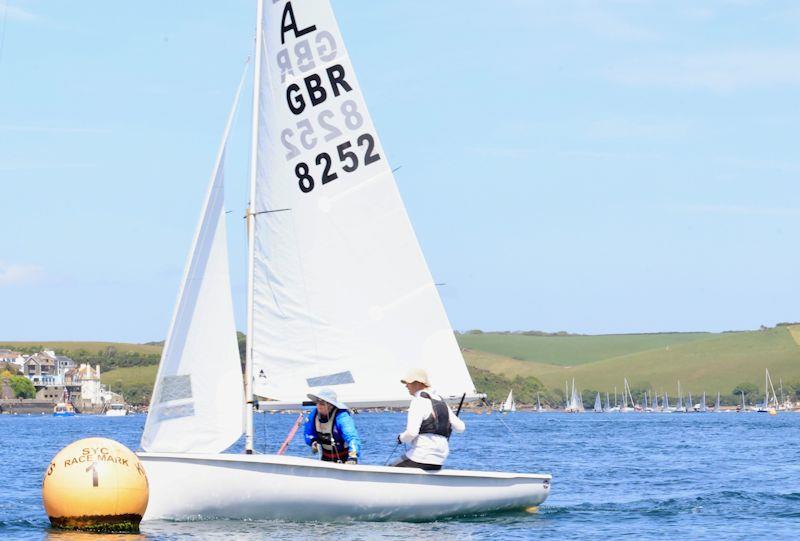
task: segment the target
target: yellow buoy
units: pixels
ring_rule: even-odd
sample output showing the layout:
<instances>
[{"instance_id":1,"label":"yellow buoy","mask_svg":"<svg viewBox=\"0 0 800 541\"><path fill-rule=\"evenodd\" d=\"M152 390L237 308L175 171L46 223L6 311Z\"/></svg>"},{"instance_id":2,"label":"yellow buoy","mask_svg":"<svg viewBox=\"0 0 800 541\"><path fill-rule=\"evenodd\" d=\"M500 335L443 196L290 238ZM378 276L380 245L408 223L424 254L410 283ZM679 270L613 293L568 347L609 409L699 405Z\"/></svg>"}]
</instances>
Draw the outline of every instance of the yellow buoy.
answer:
<instances>
[{"instance_id":1,"label":"yellow buoy","mask_svg":"<svg viewBox=\"0 0 800 541\"><path fill-rule=\"evenodd\" d=\"M104 438L85 438L77 441L62 449L51 461L44 476L42 490L45 509L53 526L59 528L108 532L138 532L139 524L147 506L149 491L145 470L134 453L118 442Z\"/></svg>"}]
</instances>

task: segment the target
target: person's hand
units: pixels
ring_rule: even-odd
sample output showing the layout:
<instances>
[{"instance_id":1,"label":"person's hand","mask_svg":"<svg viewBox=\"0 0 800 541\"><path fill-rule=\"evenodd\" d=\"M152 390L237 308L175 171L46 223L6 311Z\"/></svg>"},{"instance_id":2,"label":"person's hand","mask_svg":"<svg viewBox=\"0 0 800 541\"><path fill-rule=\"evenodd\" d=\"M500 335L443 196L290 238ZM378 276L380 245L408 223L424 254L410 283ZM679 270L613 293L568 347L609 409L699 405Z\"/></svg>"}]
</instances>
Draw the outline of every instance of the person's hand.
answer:
<instances>
[{"instance_id":1,"label":"person's hand","mask_svg":"<svg viewBox=\"0 0 800 541\"><path fill-rule=\"evenodd\" d=\"M311 450L313 454L317 454L319 451L319 445L317 441L313 441L311 445Z\"/></svg>"},{"instance_id":2,"label":"person's hand","mask_svg":"<svg viewBox=\"0 0 800 541\"><path fill-rule=\"evenodd\" d=\"M346 459L346 464L357 464L357 454L354 450L350 450L352 451L349 451L347 461Z\"/></svg>"}]
</instances>

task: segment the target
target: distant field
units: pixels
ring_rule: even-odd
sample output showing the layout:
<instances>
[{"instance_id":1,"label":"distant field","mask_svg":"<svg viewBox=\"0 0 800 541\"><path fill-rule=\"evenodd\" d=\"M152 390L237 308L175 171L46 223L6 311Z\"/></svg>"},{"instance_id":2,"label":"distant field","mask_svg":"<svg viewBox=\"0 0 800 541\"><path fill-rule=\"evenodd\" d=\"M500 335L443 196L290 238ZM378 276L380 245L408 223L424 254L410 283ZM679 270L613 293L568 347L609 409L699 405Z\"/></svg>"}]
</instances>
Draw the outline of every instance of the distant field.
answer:
<instances>
[{"instance_id":1,"label":"distant field","mask_svg":"<svg viewBox=\"0 0 800 541\"><path fill-rule=\"evenodd\" d=\"M563 389L564 381L574 378L579 388L613 392L614 388L621 389L624 377L635 387L651 387L661 393L675 394L678 379L685 391L729 394L738 383L747 382L755 384L763 391L764 368L769 368L777 387L778 382L800 381L800 325L789 327L784 326L766 330L729 333L679 333L590 336L528 336L516 334L492 333L459 335L458 339L468 364L511 378L518 376L535 376L551 389ZM130 352L142 354L159 354L162 346L104 342L1 342L0 347L19 348L39 346L67 351L86 350L96 352L112 346L119 352ZM102 373L102 382L114 388L121 382L127 393L141 396L153 383L157 369L156 365L119 368Z\"/></svg>"},{"instance_id":2,"label":"distant field","mask_svg":"<svg viewBox=\"0 0 800 541\"><path fill-rule=\"evenodd\" d=\"M800 379L800 347L792 334L798 335L798 328L777 327L773 329L733 333L694 335L703 337L644 350L632 351L570 366L555 362L551 363L515 359L496 351L465 350L464 355L469 364L508 376L529 375L537 377L549 388L563 388L565 380L574 378L580 388L612 392L615 386L621 390L623 378L627 377L631 385L652 387L659 392L676 393L679 378L685 391L728 394L738 383L749 382L756 384L763 391L764 368L768 368L777 384L780 378L786 381ZM528 359L552 358L532 348L543 342L529 341L532 350L525 352ZM491 347L510 335L497 335L494 340L485 340L479 343L482 347ZM580 337L593 352L599 351L591 342L604 336L592 337ZM585 353L582 358L587 359L591 354ZM674 335L664 335L666 339Z\"/></svg>"},{"instance_id":3,"label":"distant field","mask_svg":"<svg viewBox=\"0 0 800 541\"><path fill-rule=\"evenodd\" d=\"M489 352L520 360L567 366L574 366L598 361L618 356L712 338L717 335L710 333L681 333L575 336L530 336L518 334L492 333L465 334L457 336L460 347L481 351Z\"/></svg>"},{"instance_id":4,"label":"distant field","mask_svg":"<svg viewBox=\"0 0 800 541\"><path fill-rule=\"evenodd\" d=\"M40 347L44 349L56 350L61 350L68 353L81 350L85 350L94 353L105 350L109 347L114 347L120 352L127 352L145 354L160 354L162 348L158 345L151 345L111 342L95 342L91 341L85 342L63 341L25 342L13 341L8 342L0 342L0 348L16 349Z\"/></svg>"},{"instance_id":5,"label":"distant field","mask_svg":"<svg viewBox=\"0 0 800 541\"><path fill-rule=\"evenodd\" d=\"M158 367L157 365L150 365L146 366L128 367L115 369L101 374L101 383L114 387L120 380L125 385L145 385L152 386L155 380Z\"/></svg>"}]
</instances>

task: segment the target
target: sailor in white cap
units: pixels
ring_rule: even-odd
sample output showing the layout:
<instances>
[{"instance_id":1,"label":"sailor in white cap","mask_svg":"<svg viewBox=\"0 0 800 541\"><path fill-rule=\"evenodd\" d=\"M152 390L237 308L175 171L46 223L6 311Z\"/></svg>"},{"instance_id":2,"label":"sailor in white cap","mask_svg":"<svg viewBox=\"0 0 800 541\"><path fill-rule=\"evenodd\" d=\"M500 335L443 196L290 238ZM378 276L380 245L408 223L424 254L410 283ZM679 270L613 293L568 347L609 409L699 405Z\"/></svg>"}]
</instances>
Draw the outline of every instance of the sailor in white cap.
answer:
<instances>
[{"instance_id":1,"label":"sailor in white cap","mask_svg":"<svg viewBox=\"0 0 800 541\"><path fill-rule=\"evenodd\" d=\"M465 431L465 424L450 409L440 396L432 391L427 371L421 369L413 369L401 381L413 397L409 406L406 430L398 436L398 443L409 444L406 453L394 466L420 468L424 470L440 470L449 453L448 440L452 431L461 432Z\"/></svg>"},{"instance_id":2,"label":"sailor in white cap","mask_svg":"<svg viewBox=\"0 0 800 541\"><path fill-rule=\"evenodd\" d=\"M355 425L346 405L338 401L337 394L333 390L325 388L307 395L309 399L315 401L316 405L312 410L305 425L305 441L315 454L321 450L321 457L323 461L329 461L352 464L356 464L360 456L361 444Z\"/></svg>"}]
</instances>

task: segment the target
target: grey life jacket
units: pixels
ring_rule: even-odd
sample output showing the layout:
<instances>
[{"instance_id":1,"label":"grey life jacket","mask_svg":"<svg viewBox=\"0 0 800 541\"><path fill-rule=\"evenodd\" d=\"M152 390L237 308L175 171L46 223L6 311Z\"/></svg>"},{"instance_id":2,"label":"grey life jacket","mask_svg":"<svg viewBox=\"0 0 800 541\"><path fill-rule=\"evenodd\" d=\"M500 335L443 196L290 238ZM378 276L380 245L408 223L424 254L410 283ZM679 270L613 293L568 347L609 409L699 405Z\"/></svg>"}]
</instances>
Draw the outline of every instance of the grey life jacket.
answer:
<instances>
[{"instance_id":1,"label":"grey life jacket","mask_svg":"<svg viewBox=\"0 0 800 541\"><path fill-rule=\"evenodd\" d=\"M334 407L328 416L326 421L322 421L318 411L315 415L315 429L317 433L317 440L322 450L322 459L326 461L344 462L347 458L348 454L348 450L343 441L338 441L334 435L334 429L336 417L341 412Z\"/></svg>"},{"instance_id":2,"label":"grey life jacket","mask_svg":"<svg viewBox=\"0 0 800 541\"><path fill-rule=\"evenodd\" d=\"M432 414L427 417L421 424L419 434L433 434L442 436L449 439L452 431L451 425L449 419L449 409L446 403L442 400L433 398L426 392L422 392L419 396L430 400L432 404Z\"/></svg>"}]
</instances>

